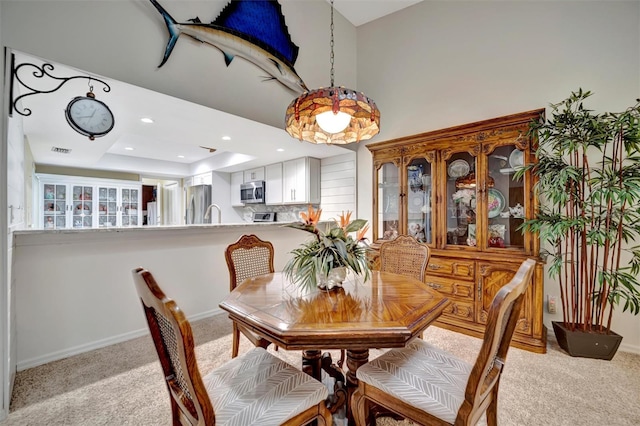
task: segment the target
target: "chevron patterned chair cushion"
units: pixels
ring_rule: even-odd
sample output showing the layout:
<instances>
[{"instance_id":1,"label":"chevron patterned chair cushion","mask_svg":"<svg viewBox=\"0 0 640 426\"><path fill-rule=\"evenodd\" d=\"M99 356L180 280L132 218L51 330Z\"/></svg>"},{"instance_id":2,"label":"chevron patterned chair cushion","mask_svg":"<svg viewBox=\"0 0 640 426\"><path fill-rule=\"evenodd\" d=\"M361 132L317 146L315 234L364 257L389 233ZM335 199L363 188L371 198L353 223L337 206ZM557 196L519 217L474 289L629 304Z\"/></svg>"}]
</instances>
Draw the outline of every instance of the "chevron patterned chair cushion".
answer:
<instances>
[{"instance_id":1,"label":"chevron patterned chair cushion","mask_svg":"<svg viewBox=\"0 0 640 426\"><path fill-rule=\"evenodd\" d=\"M417 408L429 413L451 424L455 422L458 411L464 399L465 389L472 369L472 365L453 356L449 353L438 348L420 339L416 339L404 348L389 351L376 359L360 367L356 372L357 378L361 381L371 385Z\"/></svg>"},{"instance_id":2,"label":"chevron patterned chair cushion","mask_svg":"<svg viewBox=\"0 0 640 426\"><path fill-rule=\"evenodd\" d=\"M329 391L324 385L307 374L295 368L259 347L218 367L203 377L198 367L192 328L184 313L172 299L166 296L150 272L140 267L132 271L134 283L144 311L171 401L172 425L225 426L247 426L251 425L270 426L299 426L316 419L320 425L332 425L332 416L325 403Z\"/></svg>"},{"instance_id":3,"label":"chevron patterned chair cushion","mask_svg":"<svg viewBox=\"0 0 640 426\"><path fill-rule=\"evenodd\" d=\"M258 424L262 426L278 425L326 399L329 391L323 384L269 353L262 348L254 348L241 357L235 358L203 377L203 381L210 397L215 412L216 426L242 426Z\"/></svg>"}]
</instances>

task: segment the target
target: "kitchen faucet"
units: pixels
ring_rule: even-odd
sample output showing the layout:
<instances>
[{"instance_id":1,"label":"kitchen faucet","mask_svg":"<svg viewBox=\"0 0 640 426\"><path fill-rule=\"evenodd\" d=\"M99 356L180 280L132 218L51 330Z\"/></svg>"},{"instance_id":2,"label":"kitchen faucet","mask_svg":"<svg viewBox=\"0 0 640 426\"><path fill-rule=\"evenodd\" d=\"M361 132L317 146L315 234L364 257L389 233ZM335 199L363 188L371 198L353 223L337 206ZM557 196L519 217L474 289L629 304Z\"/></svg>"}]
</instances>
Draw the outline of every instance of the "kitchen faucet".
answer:
<instances>
[{"instance_id":1,"label":"kitchen faucet","mask_svg":"<svg viewBox=\"0 0 640 426\"><path fill-rule=\"evenodd\" d=\"M217 210L218 215L218 219L217 223L220 224L221 222L221 211L220 207L216 204L211 204L207 209L205 215L204 214L204 219L207 220L210 218L210 213L212 208L215 207Z\"/></svg>"}]
</instances>

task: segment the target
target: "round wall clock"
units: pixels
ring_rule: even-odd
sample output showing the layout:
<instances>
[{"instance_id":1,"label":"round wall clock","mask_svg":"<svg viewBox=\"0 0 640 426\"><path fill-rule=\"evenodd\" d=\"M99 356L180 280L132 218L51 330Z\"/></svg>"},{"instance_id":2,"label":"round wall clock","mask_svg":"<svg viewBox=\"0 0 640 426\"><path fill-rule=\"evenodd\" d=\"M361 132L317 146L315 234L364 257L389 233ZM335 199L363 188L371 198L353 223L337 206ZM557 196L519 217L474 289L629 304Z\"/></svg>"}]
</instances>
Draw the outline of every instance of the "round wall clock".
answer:
<instances>
[{"instance_id":1,"label":"round wall clock","mask_svg":"<svg viewBox=\"0 0 640 426\"><path fill-rule=\"evenodd\" d=\"M66 118L69 124L74 130L83 135L88 136L90 140L103 136L110 132L114 125L114 117L111 111L107 105L101 101L97 100L92 92L88 92L86 96L80 96L76 97L70 101L66 108L65 113Z\"/></svg>"}]
</instances>

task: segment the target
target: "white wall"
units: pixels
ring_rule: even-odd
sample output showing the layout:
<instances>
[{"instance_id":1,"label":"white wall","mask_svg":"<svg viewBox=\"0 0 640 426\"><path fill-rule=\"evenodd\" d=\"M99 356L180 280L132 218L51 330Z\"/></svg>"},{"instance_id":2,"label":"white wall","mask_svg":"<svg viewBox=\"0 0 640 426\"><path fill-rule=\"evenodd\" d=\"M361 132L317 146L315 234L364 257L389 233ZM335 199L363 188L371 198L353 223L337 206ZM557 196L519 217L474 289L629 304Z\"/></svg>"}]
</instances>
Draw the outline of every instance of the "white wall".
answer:
<instances>
[{"instance_id":1,"label":"white wall","mask_svg":"<svg viewBox=\"0 0 640 426\"><path fill-rule=\"evenodd\" d=\"M357 192L357 181L356 177L357 171L356 164L358 155L354 152L346 154L327 158L321 160L321 194L322 220L327 220L336 219L344 212L352 211L352 219L358 217L356 196Z\"/></svg>"},{"instance_id":2,"label":"white wall","mask_svg":"<svg viewBox=\"0 0 640 426\"><path fill-rule=\"evenodd\" d=\"M241 58L237 58L227 67L220 51L186 37L180 37L167 64L158 69L168 38L166 26L160 15L149 1L115 1L107 0L81 1L34 0L30 1L1 1L2 12L0 28L3 43L11 48L50 60L166 94L277 127L283 127L285 108L297 95L275 82L263 82L265 72ZM295 69L311 89L329 85L330 57L330 6L325 0L280 0L286 23L293 42L300 47ZM337 84L354 87L356 81L355 28L337 12L335 18L335 78ZM160 4L180 23L198 16L202 22L212 22L229 1L225 0L192 1L184 0L159 0Z\"/></svg>"},{"instance_id":3,"label":"white wall","mask_svg":"<svg viewBox=\"0 0 640 426\"><path fill-rule=\"evenodd\" d=\"M336 83L361 90L376 101L382 113L381 133L373 142L546 106L580 87L595 91L594 108L613 111L629 105L640 93L639 2L537 2L516 1L450 2L426 1L358 28L357 33L340 15L336 15ZM4 1L0 3L0 41L11 48L282 128L282 112L292 98L291 94L256 77L262 73L251 64L237 58L227 69L218 51L187 40L180 40L166 66L156 69L166 42L166 28L149 2L77 1ZM61 281L58 294L55 287L36 281L17 281L19 325L27 320L19 331L18 358L23 367L63 350L38 330L42 325L21 316L33 313L37 319L55 320L63 315L66 347L86 348L115 331L101 324L119 316L111 310L88 320L103 334L89 338L69 323L66 312L39 314L29 305L41 291L55 299L76 301L80 310L91 296L81 284L87 279L62 271L71 288ZM301 49L296 69L310 87L328 85L329 9L325 0L294 1L281 0L291 36ZM176 19L184 21L197 15L205 22L212 20L227 0L205 2L160 0ZM364 146L358 147L358 217L372 218L371 156ZM622 350L640 350L640 320L619 314L613 326L624 337ZM153 243L155 249L138 259L157 267L170 282L176 277L166 259L174 254L173 248ZM122 296L133 291L128 285L131 258L115 254L112 260L124 263L115 276L96 280L100 286L120 288ZM180 261L195 252L199 261L219 262L220 253L209 248L199 251L197 245L177 255ZM26 272L37 274L33 265L36 253L22 251L15 259ZM96 246L84 253L98 272L109 268L95 262L101 254ZM136 327L115 320L116 333L125 334ZM37 337L44 339L41 350L31 346ZM128 321L138 321L138 330L143 328L142 317L136 320L132 311ZM61 261L65 267L78 266L69 259ZM198 285L204 288L207 277L198 276ZM547 281L547 293L556 287ZM64 245L53 251L68 252ZM76 37L78 32L95 36ZM212 237L206 244L217 244ZM143 247L132 242L131 247Z\"/></svg>"},{"instance_id":4,"label":"white wall","mask_svg":"<svg viewBox=\"0 0 640 426\"><path fill-rule=\"evenodd\" d=\"M0 128L2 144L0 148L1 169L0 180L0 225L1 232L0 291L0 352L2 356L2 364L0 368L1 394L0 419L4 418L8 412L13 382L15 375L17 359L15 304L15 282L13 278L13 262L14 256L13 243L14 231L23 229L25 225L26 200L25 179L32 171L25 168L25 155L24 140L22 128L22 117L14 113L13 118L8 117L9 106L8 99L2 95ZM9 91L5 85L9 80L9 73L5 72L1 94Z\"/></svg>"},{"instance_id":5,"label":"white wall","mask_svg":"<svg viewBox=\"0 0 640 426\"><path fill-rule=\"evenodd\" d=\"M264 72L239 57L227 68L220 51L182 37L169 60L161 69L157 69L166 45L167 30L159 14L149 1L47 1L0 1L0 44L30 54L210 107L274 126L282 126L285 109L295 95L274 82L262 82ZM281 0L282 8L293 42L301 47L295 69L310 87L327 86L329 79L329 5L323 0L305 1ZM355 86L355 28L337 13L335 20L336 44L335 48L336 82L351 87ZM164 7L180 22L199 15L203 22L213 21L228 0L194 1L160 0ZM4 173L0 182L0 197L2 240L1 312L11 315L13 310L7 309L9 292L7 287L12 278L8 267L11 263L8 250L13 244L10 238L7 246L6 200L7 182ZM0 381L7 383L5 364L9 359L7 352L7 322L0 323L4 366L0 371ZM7 170L5 121L0 124L2 143L0 170ZM18 257L17 261L32 265L38 257ZM17 279L16 286L23 296L30 294ZM20 333L23 344L31 325L27 324ZM5 391L1 397L7 409L10 394ZM69 336L60 342L74 344L76 338ZM26 307L18 322L30 311ZM7 90L0 92L6 102ZM42 349L47 353L51 348L46 346ZM40 297L37 292L30 297Z\"/></svg>"},{"instance_id":6,"label":"white wall","mask_svg":"<svg viewBox=\"0 0 640 426\"><path fill-rule=\"evenodd\" d=\"M224 255L225 248L245 233L253 233L275 245L275 270L281 270L289 257L289 252L307 238L304 232L274 224L215 227L169 228L141 228L128 230L100 232L20 233L15 237L14 275L16 280L17 348L18 371L27 368L114 343L147 333L144 317L131 277L131 269L141 266L150 270L168 295L177 301L190 319L198 319L219 311L218 304L229 291L229 277Z\"/></svg>"},{"instance_id":7,"label":"white wall","mask_svg":"<svg viewBox=\"0 0 640 426\"><path fill-rule=\"evenodd\" d=\"M640 94L640 2L595 1L587 2L559 1L459 1L453 2L425 1L358 28L358 88L374 99L381 111L381 132L372 142L380 141L539 108L562 100L579 87L595 92L589 105L599 111L619 111L633 104ZM358 148L358 207L361 217L372 217L372 157L364 146ZM640 322L638 317L620 313L615 314L613 329L624 336L620 350L640 352ZM557 283L545 278L545 294L557 294ZM545 323L550 329L550 322L561 317L545 314Z\"/></svg>"},{"instance_id":8,"label":"white wall","mask_svg":"<svg viewBox=\"0 0 640 426\"><path fill-rule=\"evenodd\" d=\"M5 87L7 80L5 72L0 85L0 94L2 98L0 105L0 168L3 172L0 175L0 218L0 313L0 355L2 359L0 363L0 420L6 418L8 414L11 392L11 382L10 375L11 369L9 365L11 343L9 329L9 320L11 311L8 300L10 274L8 270L9 258L8 248L12 245L8 236L7 209L7 176L4 172L7 168L7 122L7 115L8 101L5 93L9 90ZM5 71L5 53L3 49L0 59L0 64ZM2 41L0 33L0 47ZM0 10L0 21L1 19L1 8Z\"/></svg>"}]
</instances>

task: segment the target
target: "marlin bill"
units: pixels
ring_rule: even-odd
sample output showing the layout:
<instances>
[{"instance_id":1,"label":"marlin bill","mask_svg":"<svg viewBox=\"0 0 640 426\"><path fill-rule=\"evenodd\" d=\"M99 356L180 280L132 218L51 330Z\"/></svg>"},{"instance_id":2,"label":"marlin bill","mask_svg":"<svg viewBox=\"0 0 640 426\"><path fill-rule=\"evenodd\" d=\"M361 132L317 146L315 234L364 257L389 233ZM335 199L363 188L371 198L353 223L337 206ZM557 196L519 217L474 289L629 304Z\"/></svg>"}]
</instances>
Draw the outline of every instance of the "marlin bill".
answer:
<instances>
[{"instance_id":1,"label":"marlin bill","mask_svg":"<svg viewBox=\"0 0 640 426\"><path fill-rule=\"evenodd\" d=\"M210 24L203 24L198 17L191 19L186 23L179 23L155 0L150 0L163 17L169 33L169 38L160 67L166 63L180 35L184 34L200 42L213 46L222 52L227 67L237 55L254 64L269 74L268 80L276 80L289 89L297 93L308 91L307 87L294 68L299 48L292 42L285 23L280 4L276 0L262 1L253 1L233 0L227 4L218 17ZM267 21L272 25L264 25Z\"/></svg>"}]
</instances>

